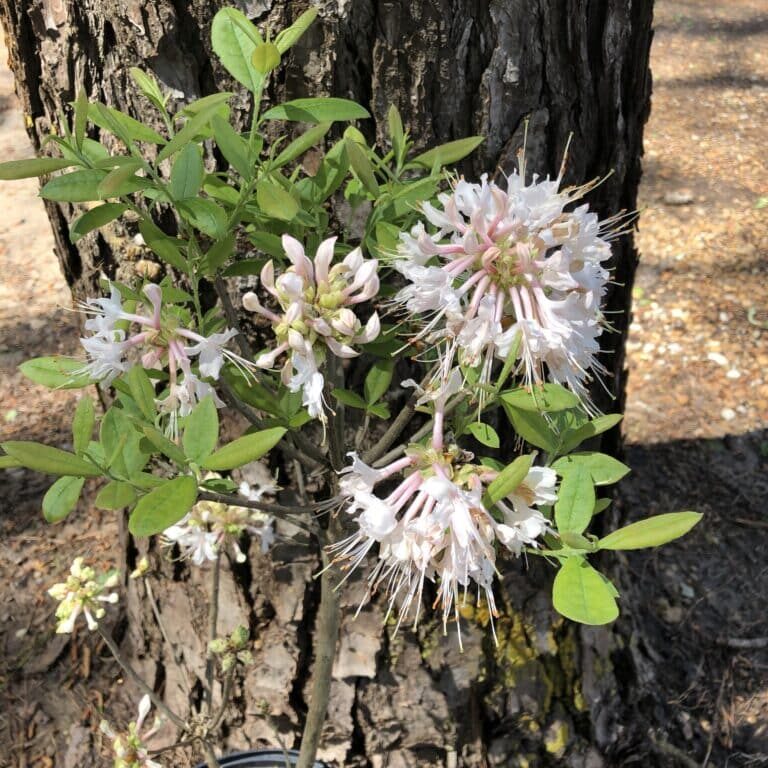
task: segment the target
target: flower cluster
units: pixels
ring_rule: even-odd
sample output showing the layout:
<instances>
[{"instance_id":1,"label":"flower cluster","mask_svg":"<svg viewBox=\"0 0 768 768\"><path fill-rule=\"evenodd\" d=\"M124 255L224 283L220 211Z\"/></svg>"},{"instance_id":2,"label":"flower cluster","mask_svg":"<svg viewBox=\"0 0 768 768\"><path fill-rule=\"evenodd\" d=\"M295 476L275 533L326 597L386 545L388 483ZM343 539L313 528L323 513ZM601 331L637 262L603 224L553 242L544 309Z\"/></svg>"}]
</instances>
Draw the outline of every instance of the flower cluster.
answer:
<instances>
[{"instance_id":1,"label":"flower cluster","mask_svg":"<svg viewBox=\"0 0 768 768\"><path fill-rule=\"evenodd\" d=\"M586 400L590 371L599 374L605 372L596 357L604 324L600 304L609 274L602 264L612 255L605 226L584 204L569 212L565 208L583 195L588 187L559 190L560 180L536 179L526 185L523 175L509 175L505 191L484 176L480 184L458 181L450 194L439 195L440 208L425 203L422 208L426 220L437 229L429 235L422 221L404 235L394 265L410 282L395 296L395 302L415 315L429 316L419 335L429 342L445 344L447 365L480 366L480 382L488 385L494 359L506 360L511 355L528 385L542 380L545 365L553 382L566 385Z\"/></svg>"},{"instance_id":2,"label":"flower cluster","mask_svg":"<svg viewBox=\"0 0 768 768\"><path fill-rule=\"evenodd\" d=\"M303 391L303 402L311 417L325 420L323 405L324 377L320 371L325 359L326 349L340 358L350 358L360 354L352 345L372 342L380 333L379 315L374 311L364 327L352 307L373 298L379 291L378 261L364 259L359 248L354 249L339 263L332 265L336 237L323 241L318 248L314 261L307 256L301 243L285 234L281 240L291 266L276 278L274 264L270 260L261 271L261 285L276 301L282 313L278 314L261 304L256 294L249 292L243 298L244 307L265 317L271 322L276 338L276 347L255 360L258 367L271 369L281 355L289 355L281 371L282 382L293 392Z\"/></svg>"},{"instance_id":3,"label":"flower cluster","mask_svg":"<svg viewBox=\"0 0 768 768\"><path fill-rule=\"evenodd\" d=\"M128 371L135 362L147 369L167 369L169 374L168 395L159 402L160 411L172 415L169 430L175 436L177 419L188 414L200 399L210 394L218 408L223 406L214 389L205 379L218 379L225 361L229 361L245 372L253 369L253 364L224 347L238 332L231 329L205 337L196 332L180 326L178 318L163 311L161 286L147 283L143 291L146 300L145 313L124 311L120 290L113 284L109 298L88 299L81 307L89 316L84 328L92 334L80 340L90 360L83 370L93 379L108 385L119 375ZM197 358L198 374L192 371L192 358ZM132 324L140 327L136 333L128 333Z\"/></svg>"},{"instance_id":4,"label":"flower cluster","mask_svg":"<svg viewBox=\"0 0 768 768\"><path fill-rule=\"evenodd\" d=\"M371 468L353 454L353 464L346 469L340 482L341 493L349 500L348 513L357 515L358 530L346 539L331 546L331 551L350 573L363 561L375 543L379 545L378 559L368 578L368 595L383 585L389 597L389 613L399 604L398 626L410 613L418 623L424 579L439 582L437 603L441 604L444 626L453 613L458 618L460 590L466 592L472 582L485 593L492 616L496 613L492 587L496 556L495 541L499 542L514 554L520 554L525 545L536 546L536 539L548 530L548 521L536 506L555 502L556 473L549 468L533 467L518 488L496 504L502 521L497 521L483 500L485 488L499 473L471 463L457 446L437 450L432 447L412 446L405 457L381 469ZM404 479L387 495L376 495L375 486L400 473L405 473Z\"/></svg>"},{"instance_id":5,"label":"flower cluster","mask_svg":"<svg viewBox=\"0 0 768 768\"><path fill-rule=\"evenodd\" d=\"M199 501L180 522L166 529L162 534L170 544L178 544L183 558L190 558L195 565L201 566L207 561L214 561L228 544L231 548L237 562L244 562L246 557L239 545L239 541L244 533L259 536L262 552L266 552L274 540L274 519L269 515L254 509L210 501ZM241 495L251 501L259 501L263 496L273 494L280 489L275 485L266 485L253 488L244 481L239 488Z\"/></svg>"},{"instance_id":6,"label":"flower cluster","mask_svg":"<svg viewBox=\"0 0 768 768\"><path fill-rule=\"evenodd\" d=\"M137 721L129 723L128 731L124 733L116 733L106 720L102 720L100 724L100 730L113 742L114 768L163 768L161 764L149 758L149 752L145 744L146 740L156 733L160 724L159 720L145 733L141 734L142 727L151 707L150 697L146 694L139 702Z\"/></svg>"},{"instance_id":7,"label":"flower cluster","mask_svg":"<svg viewBox=\"0 0 768 768\"><path fill-rule=\"evenodd\" d=\"M56 633L67 634L73 632L75 624L81 613L85 616L88 628L92 631L97 628L98 622L105 614L104 604L115 604L118 600L117 593L107 591L117 586L120 574L116 571L111 571L99 578L92 567L84 565L84 557L76 557L72 564L66 581L54 585L48 590L48 594L60 603L56 610L57 626Z\"/></svg>"}]
</instances>

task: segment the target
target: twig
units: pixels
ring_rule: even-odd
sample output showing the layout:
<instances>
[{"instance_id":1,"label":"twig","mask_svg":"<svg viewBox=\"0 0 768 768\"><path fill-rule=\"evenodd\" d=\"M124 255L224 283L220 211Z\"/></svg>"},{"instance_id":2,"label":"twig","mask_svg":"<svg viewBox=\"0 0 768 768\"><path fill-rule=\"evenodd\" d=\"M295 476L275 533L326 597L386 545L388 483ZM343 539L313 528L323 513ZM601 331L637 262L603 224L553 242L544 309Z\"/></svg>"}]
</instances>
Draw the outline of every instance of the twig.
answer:
<instances>
[{"instance_id":1,"label":"twig","mask_svg":"<svg viewBox=\"0 0 768 768\"><path fill-rule=\"evenodd\" d=\"M209 742L203 739L201 742L206 759L206 762L209 768L221 768L219 763L211 746Z\"/></svg>"},{"instance_id":2,"label":"twig","mask_svg":"<svg viewBox=\"0 0 768 768\"><path fill-rule=\"evenodd\" d=\"M415 398L410 398L406 404L376 444L363 454L362 460L367 463L372 463L384 455L389 448L394 443L410 422L415 411Z\"/></svg>"},{"instance_id":3,"label":"twig","mask_svg":"<svg viewBox=\"0 0 768 768\"><path fill-rule=\"evenodd\" d=\"M698 763L690 757L682 750L665 740L655 735L651 731L650 736L650 740L653 746L661 753L674 758L687 768L700 768Z\"/></svg>"},{"instance_id":4,"label":"twig","mask_svg":"<svg viewBox=\"0 0 768 768\"><path fill-rule=\"evenodd\" d=\"M726 681L728 674L728 669L726 669L723 674L719 688L712 719L706 754L701 764L701 768L707 768L714 745L716 735L719 724L721 703Z\"/></svg>"},{"instance_id":5,"label":"twig","mask_svg":"<svg viewBox=\"0 0 768 768\"><path fill-rule=\"evenodd\" d=\"M225 713L227 704L231 694L234 680L235 670L235 666L233 665L226 674L224 684L221 704L219 710L213 719L210 726L210 731L215 732L218 728L223 720Z\"/></svg>"},{"instance_id":6,"label":"twig","mask_svg":"<svg viewBox=\"0 0 768 768\"><path fill-rule=\"evenodd\" d=\"M212 582L208 618L208 631L209 643L216 639L217 635L217 631L219 600L221 567L221 558L219 555L214 562L212 573ZM207 650L206 669L206 682L207 688L205 693L208 715L210 716L212 712L213 702L213 683L215 667L215 656L209 645Z\"/></svg>"},{"instance_id":7,"label":"twig","mask_svg":"<svg viewBox=\"0 0 768 768\"><path fill-rule=\"evenodd\" d=\"M121 652L113 640L99 625L97 630L115 659L124 671L137 685L144 694L148 695L158 711L162 712L165 716L179 728L183 730L187 728L184 721L169 708L122 656Z\"/></svg>"},{"instance_id":8,"label":"twig","mask_svg":"<svg viewBox=\"0 0 768 768\"><path fill-rule=\"evenodd\" d=\"M221 302L228 325L233 329L237 331L236 341L244 357L249 360L253 360L253 350L248 340L240 328L238 315L231 301L225 281L218 275L214 281L214 286L217 294Z\"/></svg>"}]
</instances>

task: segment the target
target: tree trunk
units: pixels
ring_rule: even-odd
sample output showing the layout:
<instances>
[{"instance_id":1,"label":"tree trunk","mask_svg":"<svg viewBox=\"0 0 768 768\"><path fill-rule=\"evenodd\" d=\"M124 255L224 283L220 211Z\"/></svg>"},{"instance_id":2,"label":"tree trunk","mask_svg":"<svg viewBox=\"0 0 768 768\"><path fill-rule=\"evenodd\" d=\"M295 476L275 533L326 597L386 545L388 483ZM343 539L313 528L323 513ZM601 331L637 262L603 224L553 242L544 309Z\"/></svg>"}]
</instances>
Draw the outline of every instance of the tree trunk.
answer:
<instances>
[{"instance_id":1,"label":"tree trunk","mask_svg":"<svg viewBox=\"0 0 768 768\"><path fill-rule=\"evenodd\" d=\"M486 142L464 169L467 175L512 169L528 121L527 166L543 174L557 172L569 134L573 133L566 182L578 183L613 172L588 200L602 216L635 208L643 130L649 107L652 3L575 0L415 1L321 3L319 19L296 47L277 87L281 96L337 95L367 103L375 119L366 130L382 141L388 105L396 104L413 136L426 145L472 134L486 135ZM494 646L484 615L467 609L463 654L435 621L394 636L376 601L355 620L346 609L321 755L341 766L599 766L616 764L619 734L626 733L619 630L578 627L555 617L548 592L551 572L544 563L508 562L496 589L501 612ZM194 99L220 87L234 88L210 51L210 20L221 4L199 0L0 0L0 9L30 135L37 148L82 83L90 96L135 114L144 108L127 75L128 66L144 66L182 99ZM267 558L252 545L248 563L230 568L223 562L220 632L247 623L257 635L256 663L240 682L226 721L225 749L276 744L274 728L295 744L302 727L319 591L317 550L294 541L278 543ZM76 297L93 292L100 272L129 278L144 254L119 225L71 244L67 232L75 206L47 202L59 260ZM204 575L176 567L175 578L154 583L154 595L164 628L192 679L201 678L206 619L203 613ZM150 600L140 582L129 583L129 621L124 645L175 706L183 707L182 672L161 640ZM604 410L621 411L624 391L623 348L636 255L630 234L614 242L615 278L606 309L617 332L604 336L611 399L598 400ZM259 24L278 29L306 8L306 2L241 0L237 4ZM354 585L343 592L344 606L357 605ZM129 566L137 559L133 543L124 542ZM154 552L155 565L170 570Z\"/></svg>"}]
</instances>

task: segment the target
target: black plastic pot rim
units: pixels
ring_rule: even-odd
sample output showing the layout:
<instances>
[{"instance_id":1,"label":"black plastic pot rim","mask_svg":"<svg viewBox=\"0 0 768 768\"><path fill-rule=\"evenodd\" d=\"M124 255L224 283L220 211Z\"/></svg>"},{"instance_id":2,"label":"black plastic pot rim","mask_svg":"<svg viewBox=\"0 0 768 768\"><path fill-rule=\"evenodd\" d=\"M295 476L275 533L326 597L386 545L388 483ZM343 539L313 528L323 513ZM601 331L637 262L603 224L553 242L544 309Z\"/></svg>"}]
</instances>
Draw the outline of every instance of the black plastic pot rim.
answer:
<instances>
[{"instance_id":1,"label":"black plastic pot rim","mask_svg":"<svg viewBox=\"0 0 768 768\"><path fill-rule=\"evenodd\" d=\"M286 768L286 765L295 766L300 752L293 750L286 750L264 749L239 752L218 758L221 768ZM323 762L316 761L313 768L328 768ZM196 768L207 768L206 763L201 763Z\"/></svg>"}]
</instances>

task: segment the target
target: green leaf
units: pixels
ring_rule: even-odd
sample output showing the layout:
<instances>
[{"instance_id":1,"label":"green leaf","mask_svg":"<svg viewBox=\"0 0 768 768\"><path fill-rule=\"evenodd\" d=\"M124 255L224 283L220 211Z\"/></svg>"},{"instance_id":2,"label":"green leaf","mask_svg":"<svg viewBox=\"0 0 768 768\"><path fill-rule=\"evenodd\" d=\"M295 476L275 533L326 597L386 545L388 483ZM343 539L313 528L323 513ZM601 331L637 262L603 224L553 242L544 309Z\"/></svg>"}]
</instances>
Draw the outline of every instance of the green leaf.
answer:
<instances>
[{"instance_id":1,"label":"green leaf","mask_svg":"<svg viewBox=\"0 0 768 768\"><path fill-rule=\"evenodd\" d=\"M411 163L431 169L436 165L440 167L458 162L476 149L485 139L481 136L474 136L449 142L434 148L413 158Z\"/></svg>"},{"instance_id":2,"label":"green leaf","mask_svg":"<svg viewBox=\"0 0 768 768\"><path fill-rule=\"evenodd\" d=\"M125 162L107 174L99 185L98 192L100 198L118 197L137 191L150 185L149 179L135 175L141 166L141 161L135 160L131 162Z\"/></svg>"},{"instance_id":3,"label":"green leaf","mask_svg":"<svg viewBox=\"0 0 768 768\"><path fill-rule=\"evenodd\" d=\"M378 418L385 419L391 418L391 413L389 407L386 403L380 402L372 405L368 405L366 409L367 411Z\"/></svg>"},{"instance_id":4,"label":"green leaf","mask_svg":"<svg viewBox=\"0 0 768 768\"><path fill-rule=\"evenodd\" d=\"M498 434L490 425L480 422L471 422L467 427L466 431L470 433L477 441L486 446L497 449L500 445L500 439Z\"/></svg>"},{"instance_id":5,"label":"green leaf","mask_svg":"<svg viewBox=\"0 0 768 768\"><path fill-rule=\"evenodd\" d=\"M203 258L201 266L204 273L208 275L213 275L225 264L232 259L234 255L235 237L234 233L230 233L227 237L216 241L209 249Z\"/></svg>"},{"instance_id":6,"label":"green leaf","mask_svg":"<svg viewBox=\"0 0 768 768\"><path fill-rule=\"evenodd\" d=\"M100 442L103 448L106 462L112 474L122 478L127 479L145 467L149 457L141 450L141 439L139 434L135 429L130 419L123 410L113 406L106 413L101 423L100 430Z\"/></svg>"},{"instance_id":7,"label":"green leaf","mask_svg":"<svg viewBox=\"0 0 768 768\"><path fill-rule=\"evenodd\" d=\"M538 413L510 406L506 401L502 400L502 405L517 434L529 443L550 453L554 453L557 448L557 438L550 423Z\"/></svg>"},{"instance_id":8,"label":"green leaf","mask_svg":"<svg viewBox=\"0 0 768 768\"><path fill-rule=\"evenodd\" d=\"M510 464L503 469L496 478L489 484L485 495L490 506L513 493L525 479L531 467L534 456L533 454L526 454L518 457Z\"/></svg>"},{"instance_id":9,"label":"green leaf","mask_svg":"<svg viewBox=\"0 0 768 768\"><path fill-rule=\"evenodd\" d=\"M182 442L185 454L192 461L199 464L212 453L217 443L219 430L219 422L217 410L212 397L209 395L202 399L195 407L186 419Z\"/></svg>"},{"instance_id":10,"label":"green leaf","mask_svg":"<svg viewBox=\"0 0 768 768\"><path fill-rule=\"evenodd\" d=\"M129 387L131 395L136 404L144 417L151 421L155 418L155 389L144 368L139 365L133 365L124 377Z\"/></svg>"},{"instance_id":11,"label":"green leaf","mask_svg":"<svg viewBox=\"0 0 768 768\"><path fill-rule=\"evenodd\" d=\"M521 388L504 392L500 396L506 403L518 409L536 412L555 412L577 407L580 403L578 396L558 384L547 383L532 389Z\"/></svg>"},{"instance_id":12,"label":"green leaf","mask_svg":"<svg viewBox=\"0 0 768 768\"><path fill-rule=\"evenodd\" d=\"M266 42L256 47L251 58L251 62L256 70L261 74L265 76L280 65L281 58L280 51L277 46L270 42Z\"/></svg>"},{"instance_id":13,"label":"green leaf","mask_svg":"<svg viewBox=\"0 0 768 768\"><path fill-rule=\"evenodd\" d=\"M195 197L201 188L205 172L199 147L194 144L187 144L178 154L173 164L170 182L170 193L172 198L177 201Z\"/></svg>"},{"instance_id":14,"label":"green leaf","mask_svg":"<svg viewBox=\"0 0 768 768\"><path fill-rule=\"evenodd\" d=\"M186 260L182 254L179 248L180 241L167 235L150 221L143 219L139 224L139 230L147 246L158 256L173 267L181 272L188 272L189 268Z\"/></svg>"},{"instance_id":15,"label":"green leaf","mask_svg":"<svg viewBox=\"0 0 768 768\"><path fill-rule=\"evenodd\" d=\"M375 176L373 166L364 148L354 140L346 138L346 149L352 169L366 190L375 197L379 195L379 188Z\"/></svg>"},{"instance_id":16,"label":"green leaf","mask_svg":"<svg viewBox=\"0 0 768 768\"><path fill-rule=\"evenodd\" d=\"M398 160L402 157L405 146L405 135L402 120L396 106L392 104L389 109L388 114L388 126L390 139L395 156Z\"/></svg>"},{"instance_id":17,"label":"green leaf","mask_svg":"<svg viewBox=\"0 0 768 768\"><path fill-rule=\"evenodd\" d=\"M88 233L105 225L119 217L128 209L127 205L120 203L105 203L88 211L76 219L70 226L70 239L72 243L75 243Z\"/></svg>"},{"instance_id":18,"label":"green leaf","mask_svg":"<svg viewBox=\"0 0 768 768\"><path fill-rule=\"evenodd\" d=\"M298 205L291 195L281 187L266 180L257 184L256 193L256 200L259 207L262 212L269 217L285 221L292 221L300 209Z\"/></svg>"},{"instance_id":19,"label":"green leaf","mask_svg":"<svg viewBox=\"0 0 768 768\"><path fill-rule=\"evenodd\" d=\"M124 113L118 110L97 102L89 104L88 111L88 117L95 124L102 128L111 132L120 138L125 144L129 144L133 141L139 141L156 144L165 144L166 140L154 130Z\"/></svg>"},{"instance_id":20,"label":"green leaf","mask_svg":"<svg viewBox=\"0 0 768 768\"><path fill-rule=\"evenodd\" d=\"M333 97L313 97L293 100L274 107L263 114L263 119L272 120L284 120L317 123L352 120L369 118L371 114L364 108L355 102L345 99Z\"/></svg>"},{"instance_id":21,"label":"green leaf","mask_svg":"<svg viewBox=\"0 0 768 768\"><path fill-rule=\"evenodd\" d=\"M85 477L73 477L62 477L55 481L46 493L42 502L42 509L45 520L50 523L56 523L62 521L76 506L85 481Z\"/></svg>"},{"instance_id":22,"label":"green leaf","mask_svg":"<svg viewBox=\"0 0 768 768\"><path fill-rule=\"evenodd\" d=\"M363 410L367 409L368 405L362 397L353 391L341 389L336 389L332 390L333 397L339 402L350 407Z\"/></svg>"},{"instance_id":23,"label":"green leaf","mask_svg":"<svg viewBox=\"0 0 768 768\"><path fill-rule=\"evenodd\" d=\"M136 501L137 493L131 485L125 482L117 481L111 481L101 489L94 500L94 504L97 508L111 510L118 510L126 508L130 506Z\"/></svg>"},{"instance_id":24,"label":"green leaf","mask_svg":"<svg viewBox=\"0 0 768 768\"><path fill-rule=\"evenodd\" d=\"M74 106L74 135L76 147L80 150L82 149L87 127L88 113L88 107L89 105L87 93L82 86L78 90L77 97Z\"/></svg>"},{"instance_id":25,"label":"green leaf","mask_svg":"<svg viewBox=\"0 0 768 768\"><path fill-rule=\"evenodd\" d=\"M558 499L555 505L555 520L558 532L568 532L580 534L587 528L591 519L595 505L595 491L591 475L588 468L583 465L577 465L565 475L558 493Z\"/></svg>"},{"instance_id":26,"label":"green leaf","mask_svg":"<svg viewBox=\"0 0 768 768\"><path fill-rule=\"evenodd\" d=\"M131 77L148 100L162 112L165 110L165 99L154 76L136 67L128 69Z\"/></svg>"},{"instance_id":27,"label":"green leaf","mask_svg":"<svg viewBox=\"0 0 768 768\"><path fill-rule=\"evenodd\" d=\"M144 537L160 533L183 518L196 502L197 496L197 482L194 477L183 476L169 480L148 493L139 500L129 518L129 530L135 537Z\"/></svg>"},{"instance_id":28,"label":"green leaf","mask_svg":"<svg viewBox=\"0 0 768 768\"><path fill-rule=\"evenodd\" d=\"M393 375L395 363L394 359L385 359L376 361L370 369L364 381L364 389L365 401L369 404L374 404L382 398L389 388Z\"/></svg>"},{"instance_id":29,"label":"green leaf","mask_svg":"<svg viewBox=\"0 0 768 768\"><path fill-rule=\"evenodd\" d=\"M276 168L280 168L303 154L309 149L317 145L328 132L332 124L331 122L322 122L306 131L300 136L289 144L271 163L271 167Z\"/></svg>"},{"instance_id":30,"label":"green leaf","mask_svg":"<svg viewBox=\"0 0 768 768\"><path fill-rule=\"evenodd\" d=\"M553 588L553 603L556 610L568 619L589 625L602 625L615 621L619 612L615 597L616 591L612 584L601 574L589 565L583 557L572 557L567 559L555 577Z\"/></svg>"},{"instance_id":31,"label":"green leaf","mask_svg":"<svg viewBox=\"0 0 768 768\"><path fill-rule=\"evenodd\" d=\"M210 199L194 198L178 203L178 209L182 216L195 227L205 234L215 239L225 237L228 218L224 209Z\"/></svg>"},{"instance_id":32,"label":"green leaf","mask_svg":"<svg viewBox=\"0 0 768 768\"><path fill-rule=\"evenodd\" d=\"M35 383L40 384L49 388L66 389L82 388L91 384L91 379L87 374L83 373L84 363L77 359L61 356L48 356L29 360L21 364L19 368L23 375Z\"/></svg>"},{"instance_id":33,"label":"green leaf","mask_svg":"<svg viewBox=\"0 0 768 768\"><path fill-rule=\"evenodd\" d=\"M95 409L92 398L87 395L83 395L78 401L73 418L72 426L73 440L73 445L75 453L80 455L87 449L91 439L95 420Z\"/></svg>"},{"instance_id":34,"label":"green leaf","mask_svg":"<svg viewBox=\"0 0 768 768\"><path fill-rule=\"evenodd\" d=\"M618 424L624 417L620 414L608 414L600 416L566 435L561 450L564 453L568 453L584 441L597 435L606 432Z\"/></svg>"},{"instance_id":35,"label":"green leaf","mask_svg":"<svg viewBox=\"0 0 768 768\"><path fill-rule=\"evenodd\" d=\"M10 456L6 455L0 455L0 469L7 469L14 468L22 466L21 462L14 458Z\"/></svg>"},{"instance_id":36,"label":"green leaf","mask_svg":"<svg viewBox=\"0 0 768 768\"><path fill-rule=\"evenodd\" d=\"M158 155L157 162L159 163L170 157L176 152L189 143L211 122L214 116L219 114L221 107L221 102L213 102L190 117L183 126L161 151ZM226 95L229 99L230 94L215 94L218 96Z\"/></svg>"},{"instance_id":37,"label":"green leaf","mask_svg":"<svg viewBox=\"0 0 768 768\"><path fill-rule=\"evenodd\" d=\"M45 199L60 202L86 202L99 200L101 196L99 190L100 184L107 174L101 170L78 170L54 178L42 187L39 195Z\"/></svg>"},{"instance_id":38,"label":"green leaf","mask_svg":"<svg viewBox=\"0 0 768 768\"><path fill-rule=\"evenodd\" d=\"M279 427L272 428L248 434L226 445L206 458L200 465L205 469L218 471L225 470L230 470L259 459L270 451L282 438L286 434L286 429Z\"/></svg>"},{"instance_id":39,"label":"green leaf","mask_svg":"<svg viewBox=\"0 0 768 768\"><path fill-rule=\"evenodd\" d=\"M630 468L612 457L598 452L578 452L562 457L551 465L563 478L577 466L585 466L589 471L595 485L607 485L617 482L629 472Z\"/></svg>"},{"instance_id":40,"label":"green leaf","mask_svg":"<svg viewBox=\"0 0 768 768\"><path fill-rule=\"evenodd\" d=\"M48 474L90 477L100 475L101 471L92 464L72 453L39 443L26 441L9 441L2 444L2 448L7 454L15 459L24 467Z\"/></svg>"},{"instance_id":41,"label":"green leaf","mask_svg":"<svg viewBox=\"0 0 768 768\"><path fill-rule=\"evenodd\" d=\"M612 502L612 498L597 498L595 504L592 515L593 517L608 508Z\"/></svg>"},{"instance_id":42,"label":"green leaf","mask_svg":"<svg viewBox=\"0 0 768 768\"><path fill-rule=\"evenodd\" d=\"M180 466L184 466L188 463L186 457L179 447L154 427L147 425L142 425L142 431L149 442L160 452Z\"/></svg>"},{"instance_id":43,"label":"green leaf","mask_svg":"<svg viewBox=\"0 0 768 768\"><path fill-rule=\"evenodd\" d=\"M600 549L619 550L630 550L663 545L688 533L701 519L703 514L695 512L688 512L669 513L658 515L630 524L611 533L599 540L598 545Z\"/></svg>"},{"instance_id":44,"label":"green leaf","mask_svg":"<svg viewBox=\"0 0 768 768\"><path fill-rule=\"evenodd\" d=\"M301 14L292 25L280 32L275 39L275 43L280 53L284 53L297 42L310 26L316 17L318 12L316 8L310 8Z\"/></svg>"},{"instance_id":45,"label":"green leaf","mask_svg":"<svg viewBox=\"0 0 768 768\"><path fill-rule=\"evenodd\" d=\"M26 178L37 177L51 173L74 165L76 161L59 158L41 157L21 160L8 161L0 164L0 180L16 180Z\"/></svg>"},{"instance_id":46,"label":"green leaf","mask_svg":"<svg viewBox=\"0 0 768 768\"><path fill-rule=\"evenodd\" d=\"M211 31L211 42L214 51L230 74L253 93L260 92L264 82L264 76L253 66L252 58L256 48L264 43L257 29L242 12L234 8L224 8L217 12L213 20Z\"/></svg>"},{"instance_id":47,"label":"green leaf","mask_svg":"<svg viewBox=\"0 0 768 768\"><path fill-rule=\"evenodd\" d=\"M232 127L229 122L216 114L211 118L211 123L214 133L214 138L219 149L226 160L244 179L251 179L253 172L253 168L248 157L248 144Z\"/></svg>"}]
</instances>

